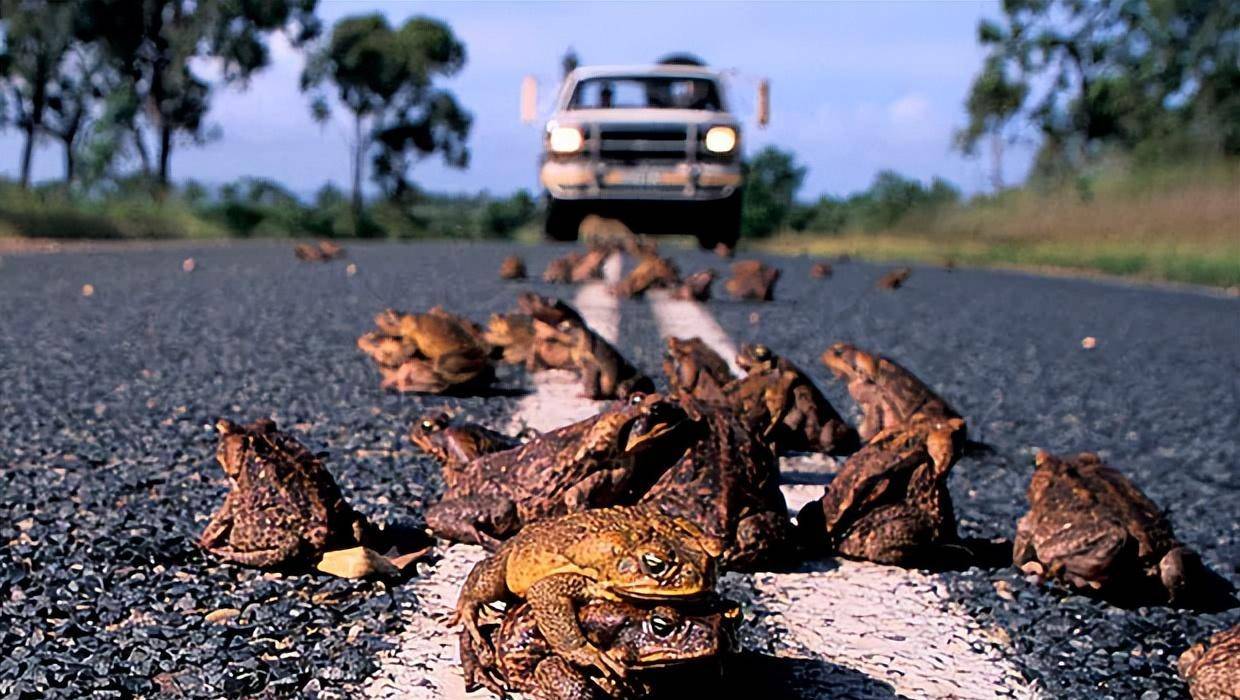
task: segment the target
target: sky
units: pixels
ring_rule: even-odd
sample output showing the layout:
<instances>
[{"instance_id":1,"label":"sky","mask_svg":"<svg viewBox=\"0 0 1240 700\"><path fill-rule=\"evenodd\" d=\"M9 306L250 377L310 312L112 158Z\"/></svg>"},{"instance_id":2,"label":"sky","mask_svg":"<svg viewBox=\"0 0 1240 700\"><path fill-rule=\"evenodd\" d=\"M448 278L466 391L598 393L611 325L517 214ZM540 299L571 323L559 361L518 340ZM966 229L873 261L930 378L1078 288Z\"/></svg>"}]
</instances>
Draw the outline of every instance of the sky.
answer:
<instances>
[{"instance_id":1,"label":"sky","mask_svg":"<svg viewBox=\"0 0 1240 700\"><path fill-rule=\"evenodd\" d=\"M970 193L988 188L988 159L966 159L951 150L952 133L965 123L963 102L984 55L975 38L979 18L999 15L998 3L976 1L761 3L537 2L381 2L325 0L318 10L327 25L344 16L379 11L395 25L419 13L446 21L466 46L469 60L461 73L443 83L474 116L469 169L455 171L434 158L418 163L411 178L425 189L440 192L510 192L520 188L535 189L541 126L519 121L519 90L523 75L535 75L540 88L541 117L548 117L564 50L573 46L584 65L650 62L670 52L688 51L727 71L734 111L742 118L745 148L749 154L768 144L793 151L808 171L800 196L810 200L821 194L842 195L866 188L880 170L890 169L925 180L940 175ZM172 177L218 184L246 175L273 178L300 194L309 195L329 180L345 188L349 180L346 114L339 112L324 126L311 120L307 98L297 90L304 57L277 35L271 42L273 64L251 80L245 90L220 87L215 93L208 122L218 128L219 138L205 147L182 146L173 153ZM11 129L0 133L0 175L17 176L21 137ZM62 153L49 142L36 153L36 179L61 177ZM754 121L755 86L761 77L771 80L771 125L760 130ZM1022 146L1005 155L1005 181L1021 180L1032 158L1032 146Z\"/></svg>"}]
</instances>

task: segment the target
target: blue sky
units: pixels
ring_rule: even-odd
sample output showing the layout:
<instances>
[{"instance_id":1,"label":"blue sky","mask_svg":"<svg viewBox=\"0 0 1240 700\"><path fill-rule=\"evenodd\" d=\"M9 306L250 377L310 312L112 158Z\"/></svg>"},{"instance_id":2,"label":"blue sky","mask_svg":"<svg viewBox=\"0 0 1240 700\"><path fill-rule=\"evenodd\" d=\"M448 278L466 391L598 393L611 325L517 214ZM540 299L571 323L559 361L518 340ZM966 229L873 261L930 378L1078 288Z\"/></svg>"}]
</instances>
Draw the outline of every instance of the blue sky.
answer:
<instances>
[{"instance_id":1,"label":"blue sky","mask_svg":"<svg viewBox=\"0 0 1240 700\"><path fill-rule=\"evenodd\" d=\"M539 130L518 121L518 93L522 75L538 77L545 110L559 75L559 58L571 44L585 63L642 63L673 51L689 51L732 73L732 98L746 123L747 151L771 144L793 150L809 170L801 195L842 194L864 188L879 170L889 168L923 179L940 174L970 192L987 188L986 161L965 159L950 150L952 132L964 123L963 100L983 57L975 38L978 19L999 14L998 2L638 3L377 2L326 0L318 10L327 23L349 14L382 11L394 24L419 13L446 20L466 45L470 56L465 69L447 84L475 117L469 170L453 170L432 159L417 165L413 179L428 190L508 192L521 187L535 188ZM310 119L306 98L296 89L303 58L278 37L272 43L274 64L251 81L248 90L219 89L208 117L223 135L206 147L183 147L173 155L173 176L217 183L248 175L274 178L300 193L312 192L329 179L343 186L348 183L347 122L339 118L322 127ZM761 76L772 81L772 124L761 131L752 122L754 85ZM21 139L12 129L0 133L0 174L16 176ZM49 144L37 152L35 173L41 179L61 176L61 153ZM1031 159L1030 146L1009 152L1005 168L1007 182L1021 179Z\"/></svg>"}]
</instances>

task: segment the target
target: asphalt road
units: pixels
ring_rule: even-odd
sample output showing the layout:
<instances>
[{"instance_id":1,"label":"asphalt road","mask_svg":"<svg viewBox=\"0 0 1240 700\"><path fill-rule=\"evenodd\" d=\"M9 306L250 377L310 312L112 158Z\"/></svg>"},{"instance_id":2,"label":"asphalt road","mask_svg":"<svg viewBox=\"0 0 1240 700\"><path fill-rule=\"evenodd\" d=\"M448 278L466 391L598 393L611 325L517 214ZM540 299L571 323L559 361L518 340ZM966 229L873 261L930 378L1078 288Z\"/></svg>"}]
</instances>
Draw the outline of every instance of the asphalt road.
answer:
<instances>
[{"instance_id":1,"label":"asphalt road","mask_svg":"<svg viewBox=\"0 0 1240 700\"><path fill-rule=\"evenodd\" d=\"M403 438L408 423L429 406L454 405L473 418L503 424L519 397L455 398L409 396L380 392L376 373L353 344L378 309L443 306L479 320L507 308L524 287L572 298L571 288L499 282L494 272L511 245L352 245L347 263L299 264L284 243L249 243L218 247L10 256L0 259L0 472L0 697L176 693L199 697L260 691L347 697L366 684L402 626L403 586L311 576L274 576L204 558L192 543L223 495L222 475L212 461L214 418L271 416L313 449L331 452L330 465L352 502L377 521L418 523L423 503L441 488L435 468ZM843 386L830 382L816 357L831 341L844 340L893 356L932 384L969 419L971 434L996 450L961 460L950 482L963 535L1009 538L1021 512L1034 449L1099 451L1169 511L1178 535L1235 584L1240 578L1240 302L1203 293L981 271L916 268L905 289L889 293L872 288L884 268L860 263L839 264L831 280L810 280L808 259L774 259L784 272L773 304L709 303L709 311L735 342L761 340L809 370L838 408L853 410ZM936 582L983 627L1001 629L1009 640L1009 660L1047 697L1182 697L1172 665L1190 641L1240 621L1240 610L1205 615L1156 607L1126 610L1028 581L1009 568L936 574ZM661 347L654 317L645 301L624 301L620 308L619 346L639 365L657 375ZM563 249L545 246L519 249L535 273ZM722 263L710 255L674 250L683 271ZM499 382L517 393L530 385L523 373L504 369ZM225 625L205 621L206 614L228 607L242 612ZM1080 346L1085 335L1098 339L1092 351ZM197 261L192 273L180 268L188 255Z\"/></svg>"}]
</instances>

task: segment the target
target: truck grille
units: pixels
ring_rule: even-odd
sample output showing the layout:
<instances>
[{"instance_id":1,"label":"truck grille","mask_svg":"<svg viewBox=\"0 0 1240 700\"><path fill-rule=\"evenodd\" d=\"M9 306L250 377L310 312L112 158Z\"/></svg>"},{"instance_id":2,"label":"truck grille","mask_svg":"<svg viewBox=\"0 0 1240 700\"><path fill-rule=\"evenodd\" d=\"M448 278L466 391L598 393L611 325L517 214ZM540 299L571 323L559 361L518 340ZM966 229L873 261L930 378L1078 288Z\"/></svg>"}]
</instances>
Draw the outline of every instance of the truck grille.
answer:
<instances>
[{"instance_id":1,"label":"truck grille","mask_svg":"<svg viewBox=\"0 0 1240 700\"><path fill-rule=\"evenodd\" d=\"M600 158L604 160L627 162L655 160L684 160L686 156L686 142L688 138L688 128L682 124L668 124L666 125L602 125L597 128Z\"/></svg>"}]
</instances>

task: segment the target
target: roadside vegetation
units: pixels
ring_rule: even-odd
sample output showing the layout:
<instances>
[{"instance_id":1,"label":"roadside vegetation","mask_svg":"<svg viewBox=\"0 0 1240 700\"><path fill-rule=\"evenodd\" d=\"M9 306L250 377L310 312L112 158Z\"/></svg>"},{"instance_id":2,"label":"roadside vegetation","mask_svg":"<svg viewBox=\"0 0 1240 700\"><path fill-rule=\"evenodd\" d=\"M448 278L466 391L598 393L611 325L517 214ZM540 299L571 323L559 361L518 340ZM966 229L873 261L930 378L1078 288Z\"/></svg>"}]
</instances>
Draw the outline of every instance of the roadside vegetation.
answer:
<instances>
[{"instance_id":1,"label":"roadside vegetation","mask_svg":"<svg viewBox=\"0 0 1240 700\"><path fill-rule=\"evenodd\" d=\"M354 15L324 29L315 13L316 0L276 0L260 4L207 0L74 0L0 0L0 127L20 135L23 143L15 180L0 182L0 236L120 239L239 237L420 238L534 238L543 214L531 193L446 195L420 189L413 176L419 161L437 156L453 167L468 167L472 116L444 85L467 63L467 49L445 23L421 15L394 26L381 14ZM749 156L742 226L745 245L776 251L979 265L1047 266L1222 286L1240 286L1240 32L1240 5L1220 0L1110 3L1037 0L1005 3L999 21L982 20L977 36L987 53L964 104L967 118L953 144L962 154L987 157L993 169L990 192L966 197L947 180L916 181L893 170L879 173L865 191L807 198L801 188L807 169L790 150L769 147ZM278 32L308 56L300 84L315 120L343 119L351 133L348 192L331 185L301 196L271 180L250 178L214 185L173 179L173 155L184 146L207 148L219 134L208 118L215 89L240 89L269 63L268 39ZM1034 168L1018 187L1001 181L1004 150L1020 140L1039 144ZM57 144L63 153L63 179L35 184L30 177L37 143ZM218 76L199 74L207 64L219 67ZM578 62L571 52L564 57L566 71Z\"/></svg>"}]
</instances>

